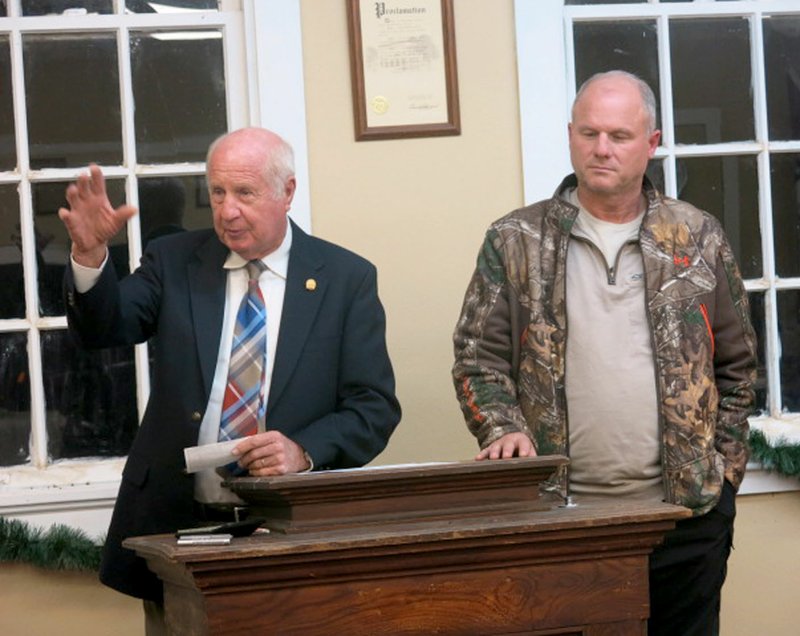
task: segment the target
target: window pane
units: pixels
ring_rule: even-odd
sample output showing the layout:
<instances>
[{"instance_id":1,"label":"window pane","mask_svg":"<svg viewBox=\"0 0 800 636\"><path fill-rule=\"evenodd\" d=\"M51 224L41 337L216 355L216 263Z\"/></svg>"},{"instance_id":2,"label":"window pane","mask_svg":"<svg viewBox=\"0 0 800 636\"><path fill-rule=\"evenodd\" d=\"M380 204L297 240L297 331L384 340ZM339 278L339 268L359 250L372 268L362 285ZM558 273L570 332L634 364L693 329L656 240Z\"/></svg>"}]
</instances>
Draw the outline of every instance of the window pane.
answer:
<instances>
[{"instance_id":1,"label":"window pane","mask_svg":"<svg viewBox=\"0 0 800 636\"><path fill-rule=\"evenodd\" d=\"M778 323L781 352L780 368L781 372L781 387L783 411L800 412L800 290L777 291Z\"/></svg>"},{"instance_id":2,"label":"window pane","mask_svg":"<svg viewBox=\"0 0 800 636\"><path fill-rule=\"evenodd\" d=\"M45 381L45 400L47 412L48 453L53 460L87 456L119 456L127 454L138 426L136 407L135 378L133 347L125 347L95 351L84 351L75 347L66 331L42 332L42 357Z\"/></svg>"},{"instance_id":3,"label":"window pane","mask_svg":"<svg viewBox=\"0 0 800 636\"><path fill-rule=\"evenodd\" d=\"M25 463L29 458L30 420L30 389L27 354L27 339L24 333L0 333L0 408L0 466L9 466Z\"/></svg>"},{"instance_id":4,"label":"window pane","mask_svg":"<svg viewBox=\"0 0 800 636\"><path fill-rule=\"evenodd\" d=\"M677 160L678 197L714 215L722 222L744 278L759 278L762 274L761 242L758 214L758 189L756 156L724 156L712 157L685 158Z\"/></svg>"},{"instance_id":5,"label":"window pane","mask_svg":"<svg viewBox=\"0 0 800 636\"><path fill-rule=\"evenodd\" d=\"M22 0L22 11L24 16L35 16L52 15L97 13L106 14L113 13L112 0Z\"/></svg>"},{"instance_id":6,"label":"window pane","mask_svg":"<svg viewBox=\"0 0 800 636\"><path fill-rule=\"evenodd\" d=\"M204 161L208 144L227 130L224 66L221 32L217 31L183 31L151 33L132 32L130 42L138 161L142 163L165 163L195 161Z\"/></svg>"},{"instance_id":7,"label":"window pane","mask_svg":"<svg viewBox=\"0 0 800 636\"><path fill-rule=\"evenodd\" d=\"M8 36L0 36L0 171L10 171L15 169L17 165L16 156L16 141L14 125L13 100L11 78L10 42Z\"/></svg>"},{"instance_id":8,"label":"window pane","mask_svg":"<svg viewBox=\"0 0 800 636\"><path fill-rule=\"evenodd\" d=\"M0 282L0 319L7 318L21 318L25 316L25 306L19 207L17 187L11 184L2 184L0 188Z\"/></svg>"},{"instance_id":9,"label":"window pane","mask_svg":"<svg viewBox=\"0 0 800 636\"><path fill-rule=\"evenodd\" d=\"M773 226L777 230L774 234L776 266L778 277L791 277L800 276L800 206L800 154L772 154L770 158L772 193Z\"/></svg>"},{"instance_id":10,"label":"window pane","mask_svg":"<svg viewBox=\"0 0 800 636\"><path fill-rule=\"evenodd\" d=\"M624 70L636 74L649 84L656 96L657 112L657 127L660 127L660 98L657 43L657 29L655 20L629 21L575 23L573 27L575 48L576 90L586 80L596 73L616 69Z\"/></svg>"},{"instance_id":11,"label":"window pane","mask_svg":"<svg viewBox=\"0 0 800 636\"><path fill-rule=\"evenodd\" d=\"M715 143L754 139L754 113L752 100L749 23L745 18L694 18L670 20L670 39L676 142L685 144Z\"/></svg>"},{"instance_id":12,"label":"window pane","mask_svg":"<svg viewBox=\"0 0 800 636\"><path fill-rule=\"evenodd\" d=\"M800 15L765 17L763 21L767 100L770 139L779 140L800 139L800 48L797 44L800 40Z\"/></svg>"},{"instance_id":13,"label":"window pane","mask_svg":"<svg viewBox=\"0 0 800 636\"><path fill-rule=\"evenodd\" d=\"M663 166L663 159L652 159L648 162L648 166L646 171L646 175L650 180L657 190L663 193L665 190L665 184Z\"/></svg>"},{"instance_id":14,"label":"window pane","mask_svg":"<svg viewBox=\"0 0 800 636\"><path fill-rule=\"evenodd\" d=\"M764 294L760 292L750 292L748 296L750 307L751 320L757 339L757 374L756 383L754 387L756 396L755 409L756 414L767 413L767 401L768 397L766 363L766 337L764 303Z\"/></svg>"},{"instance_id":15,"label":"window pane","mask_svg":"<svg viewBox=\"0 0 800 636\"><path fill-rule=\"evenodd\" d=\"M138 190L142 244L143 250L149 241L158 237L188 229L212 228L212 218L204 176L185 176L183 177L164 177L140 179Z\"/></svg>"},{"instance_id":16,"label":"window pane","mask_svg":"<svg viewBox=\"0 0 800 636\"><path fill-rule=\"evenodd\" d=\"M155 2L147 0L125 0L126 10L131 13L171 13L210 10L218 10L218 0L159 0Z\"/></svg>"},{"instance_id":17,"label":"window pane","mask_svg":"<svg viewBox=\"0 0 800 636\"><path fill-rule=\"evenodd\" d=\"M47 167L78 167L93 162L109 164L121 164L122 160L119 78L115 35L98 33L75 35L38 34L25 36L23 40L24 68L28 118L31 167L37 169Z\"/></svg>"},{"instance_id":18,"label":"window pane","mask_svg":"<svg viewBox=\"0 0 800 636\"><path fill-rule=\"evenodd\" d=\"M67 231L57 214L59 207L67 206L64 193L68 184L63 182L32 183L32 196L34 212L34 226L37 238L38 287L40 308L40 316L57 316L65 314L62 293L62 284L64 272L69 257L70 243ZM109 245L110 258L120 278L129 272L128 257L127 232L123 231L116 236ZM116 207L124 202L124 181L119 179L106 180L107 191L112 204Z\"/></svg>"}]
</instances>

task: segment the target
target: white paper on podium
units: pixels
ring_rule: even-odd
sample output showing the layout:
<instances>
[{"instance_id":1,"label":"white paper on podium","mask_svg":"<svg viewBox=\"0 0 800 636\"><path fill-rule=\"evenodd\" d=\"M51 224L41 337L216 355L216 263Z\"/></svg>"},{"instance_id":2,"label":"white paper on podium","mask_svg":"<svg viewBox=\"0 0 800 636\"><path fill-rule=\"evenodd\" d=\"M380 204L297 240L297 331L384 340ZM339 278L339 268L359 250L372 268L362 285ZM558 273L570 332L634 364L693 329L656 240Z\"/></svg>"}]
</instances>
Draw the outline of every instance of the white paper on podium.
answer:
<instances>
[{"instance_id":1,"label":"white paper on podium","mask_svg":"<svg viewBox=\"0 0 800 636\"><path fill-rule=\"evenodd\" d=\"M230 440L230 441L185 448L184 453L187 473L192 473L209 468L214 468L228 464L237 459L232 453L233 448L242 440Z\"/></svg>"}]
</instances>

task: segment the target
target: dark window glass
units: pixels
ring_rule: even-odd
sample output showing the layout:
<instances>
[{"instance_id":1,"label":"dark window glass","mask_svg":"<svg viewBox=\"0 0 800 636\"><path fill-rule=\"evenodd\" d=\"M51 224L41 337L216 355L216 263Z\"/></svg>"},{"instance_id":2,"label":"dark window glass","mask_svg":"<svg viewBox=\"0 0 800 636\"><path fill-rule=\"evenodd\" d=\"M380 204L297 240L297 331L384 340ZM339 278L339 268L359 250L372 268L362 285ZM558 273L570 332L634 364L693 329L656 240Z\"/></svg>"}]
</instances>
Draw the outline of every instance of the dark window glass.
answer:
<instances>
[{"instance_id":1,"label":"dark window glass","mask_svg":"<svg viewBox=\"0 0 800 636\"><path fill-rule=\"evenodd\" d=\"M30 386L27 353L27 339L25 333L0 333L0 466L10 466L28 462L31 427L30 406Z\"/></svg>"},{"instance_id":2,"label":"dark window glass","mask_svg":"<svg viewBox=\"0 0 800 636\"><path fill-rule=\"evenodd\" d=\"M212 219L205 179L203 176L173 176L169 177L140 178L138 183L139 213L143 250L151 240L169 234L186 230L208 228L212 227Z\"/></svg>"},{"instance_id":3,"label":"dark window glass","mask_svg":"<svg viewBox=\"0 0 800 636\"><path fill-rule=\"evenodd\" d=\"M778 276L786 278L800 276L800 154L779 154L775 153L770 156L772 199L776 268Z\"/></svg>"},{"instance_id":4,"label":"dark window glass","mask_svg":"<svg viewBox=\"0 0 800 636\"><path fill-rule=\"evenodd\" d=\"M650 180L657 190L663 193L665 190L665 185L663 165L663 160L659 159L653 159L648 162L648 166L646 171L646 175Z\"/></svg>"},{"instance_id":5,"label":"dark window glass","mask_svg":"<svg viewBox=\"0 0 800 636\"><path fill-rule=\"evenodd\" d=\"M778 322L780 343L780 365L782 402L784 411L796 412L800 410L800 290L777 291Z\"/></svg>"},{"instance_id":6,"label":"dark window glass","mask_svg":"<svg viewBox=\"0 0 800 636\"><path fill-rule=\"evenodd\" d=\"M80 167L92 162L110 164L122 164L121 123L116 38L114 34L94 33L83 33L70 35L40 34L23 36L23 47L31 168L62 167Z\"/></svg>"},{"instance_id":7,"label":"dark window glass","mask_svg":"<svg viewBox=\"0 0 800 636\"><path fill-rule=\"evenodd\" d=\"M61 182L32 183L32 196L34 212L34 224L37 240L38 289L39 294L40 316L57 316L66 314L63 302L62 284L65 268L69 259L70 241L65 227L58 217L58 208L67 206L64 194L68 183ZM129 270L127 231L122 231L109 243L109 256L119 278L126 275ZM106 185L110 200L115 207L124 203L124 181L120 179L108 179Z\"/></svg>"},{"instance_id":8,"label":"dark window glass","mask_svg":"<svg viewBox=\"0 0 800 636\"><path fill-rule=\"evenodd\" d=\"M134 351L132 347L87 351L76 348L66 331L42 332L41 336L47 415L48 452L51 459L97 456L105 457L126 455L138 426L136 402Z\"/></svg>"},{"instance_id":9,"label":"dark window glass","mask_svg":"<svg viewBox=\"0 0 800 636\"><path fill-rule=\"evenodd\" d=\"M586 80L596 73L617 69L627 71L635 74L648 83L656 96L657 112L657 127L660 127L660 96L657 42L657 29L655 19L645 21L624 21L583 23L577 22L573 25L575 49L576 89Z\"/></svg>"},{"instance_id":10,"label":"dark window glass","mask_svg":"<svg viewBox=\"0 0 800 636\"><path fill-rule=\"evenodd\" d=\"M688 18L670 20L670 42L676 143L699 144L737 141L754 139L754 117L750 52L749 20L742 18Z\"/></svg>"},{"instance_id":11,"label":"dark window glass","mask_svg":"<svg viewBox=\"0 0 800 636\"><path fill-rule=\"evenodd\" d=\"M800 139L800 45L800 16L796 15L768 16L763 19L767 102L770 140L793 140Z\"/></svg>"},{"instance_id":12,"label":"dark window glass","mask_svg":"<svg viewBox=\"0 0 800 636\"><path fill-rule=\"evenodd\" d=\"M764 296L763 292L750 292L748 296L752 324L757 337L757 376L754 388L756 396L755 410L756 414L764 414L768 412L767 404L768 396L766 362L766 338L765 319Z\"/></svg>"},{"instance_id":13,"label":"dark window glass","mask_svg":"<svg viewBox=\"0 0 800 636\"><path fill-rule=\"evenodd\" d=\"M217 31L148 32L132 32L130 42L133 92L134 96L137 158L142 163L204 162L209 143L227 130L224 65L221 32Z\"/></svg>"},{"instance_id":14,"label":"dark window glass","mask_svg":"<svg viewBox=\"0 0 800 636\"><path fill-rule=\"evenodd\" d=\"M17 165L16 156L16 141L14 124L13 101L11 78L10 42L8 36L0 34L0 171L10 171L15 169Z\"/></svg>"},{"instance_id":15,"label":"dark window glass","mask_svg":"<svg viewBox=\"0 0 800 636\"><path fill-rule=\"evenodd\" d=\"M25 303L22 258L22 241L20 231L19 201L16 185L8 184L0 184L0 250L0 319L7 318L23 318L25 314Z\"/></svg>"},{"instance_id":16,"label":"dark window glass","mask_svg":"<svg viewBox=\"0 0 800 636\"><path fill-rule=\"evenodd\" d=\"M155 4L158 8L158 13L165 13L184 11L188 9L196 11L203 10L218 10L218 0L159 0L156 2L149 0L125 0L125 6L127 11L131 13L152 13L156 12Z\"/></svg>"},{"instance_id":17,"label":"dark window glass","mask_svg":"<svg viewBox=\"0 0 800 636\"><path fill-rule=\"evenodd\" d=\"M21 4L22 8L22 12L24 16L64 15L75 14L79 15L96 13L103 14L109 14L113 13L113 7L112 0L22 0Z\"/></svg>"},{"instance_id":18,"label":"dark window glass","mask_svg":"<svg viewBox=\"0 0 800 636\"><path fill-rule=\"evenodd\" d=\"M758 185L756 156L695 157L679 159L676 163L679 197L712 214L722 222L744 278L759 278L762 274L762 263L760 229L758 214Z\"/></svg>"}]
</instances>

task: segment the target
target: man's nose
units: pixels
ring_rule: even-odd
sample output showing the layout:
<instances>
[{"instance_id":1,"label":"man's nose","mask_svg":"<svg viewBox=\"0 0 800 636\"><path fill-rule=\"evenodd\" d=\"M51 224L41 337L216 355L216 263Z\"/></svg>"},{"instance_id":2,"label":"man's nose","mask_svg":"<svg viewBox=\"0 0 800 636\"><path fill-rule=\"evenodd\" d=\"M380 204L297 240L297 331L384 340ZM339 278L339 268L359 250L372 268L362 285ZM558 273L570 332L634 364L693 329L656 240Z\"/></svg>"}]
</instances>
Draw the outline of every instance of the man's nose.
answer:
<instances>
[{"instance_id":1,"label":"man's nose","mask_svg":"<svg viewBox=\"0 0 800 636\"><path fill-rule=\"evenodd\" d=\"M225 195L223 199L220 204L220 210L222 214L225 218L229 218L234 217L238 214L238 206L235 198L229 195Z\"/></svg>"},{"instance_id":2,"label":"man's nose","mask_svg":"<svg viewBox=\"0 0 800 636\"><path fill-rule=\"evenodd\" d=\"M608 135L604 133L600 133L597 137L595 143L595 149L594 147L595 154L602 156L608 156L610 152L610 145Z\"/></svg>"}]
</instances>

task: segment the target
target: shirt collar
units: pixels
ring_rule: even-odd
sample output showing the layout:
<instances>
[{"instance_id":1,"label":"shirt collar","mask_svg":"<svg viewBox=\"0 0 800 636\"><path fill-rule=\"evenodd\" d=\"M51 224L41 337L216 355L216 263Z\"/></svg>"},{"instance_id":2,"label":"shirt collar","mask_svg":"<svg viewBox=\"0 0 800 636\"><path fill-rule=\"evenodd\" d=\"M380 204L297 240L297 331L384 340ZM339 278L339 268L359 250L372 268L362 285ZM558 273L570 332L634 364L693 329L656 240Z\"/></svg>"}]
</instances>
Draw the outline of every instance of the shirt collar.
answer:
<instances>
[{"instance_id":1,"label":"shirt collar","mask_svg":"<svg viewBox=\"0 0 800 636\"><path fill-rule=\"evenodd\" d=\"M287 230L281 245L275 250L261 259L262 261L270 271L284 279L287 277L289 258L289 254L292 242L292 226L290 222L287 222ZM247 262L243 257L234 252L230 252L224 264L226 270L243 268Z\"/></svg>"}]
</instances>

